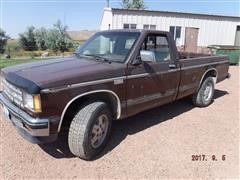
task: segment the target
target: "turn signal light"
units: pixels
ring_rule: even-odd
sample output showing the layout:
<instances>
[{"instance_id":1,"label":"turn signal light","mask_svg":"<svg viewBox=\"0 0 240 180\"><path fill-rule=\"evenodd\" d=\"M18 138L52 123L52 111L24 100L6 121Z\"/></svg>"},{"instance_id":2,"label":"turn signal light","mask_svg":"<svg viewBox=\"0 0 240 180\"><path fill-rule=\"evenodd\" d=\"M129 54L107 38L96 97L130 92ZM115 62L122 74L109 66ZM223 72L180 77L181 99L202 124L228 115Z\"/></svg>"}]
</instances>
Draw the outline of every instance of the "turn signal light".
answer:
<instances>
[{"instance_id":1,"label":"turn signal light","mask_svg":"<svg viewBox=\"0 0 240 180\"><path fill-rule=\"evenodd\" d=\"M41 106L41 100L40 95L33 95L34 110L36 112L41 112L42 111Z\"/></svg>"}]
</instances>

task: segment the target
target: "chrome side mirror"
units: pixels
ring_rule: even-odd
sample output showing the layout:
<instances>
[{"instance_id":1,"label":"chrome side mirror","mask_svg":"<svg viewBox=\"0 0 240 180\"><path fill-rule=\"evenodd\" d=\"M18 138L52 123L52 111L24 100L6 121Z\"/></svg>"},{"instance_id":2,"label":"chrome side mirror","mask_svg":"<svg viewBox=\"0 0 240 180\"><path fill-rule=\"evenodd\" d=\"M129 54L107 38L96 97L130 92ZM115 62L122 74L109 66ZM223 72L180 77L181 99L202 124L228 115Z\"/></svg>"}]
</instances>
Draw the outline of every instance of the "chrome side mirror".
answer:
<instances>
[{"instance_id":1,"label":"chrome side mirror","mask_svg":"<svg viewBox=\"0 0 240 180\"><path fill-rule=\"evenodd\" d=\"M155 56L154 52L145 50L141 50L140 53L141 60L144 62L156 62L155 57Z\"/></svg>"}]
</instances>

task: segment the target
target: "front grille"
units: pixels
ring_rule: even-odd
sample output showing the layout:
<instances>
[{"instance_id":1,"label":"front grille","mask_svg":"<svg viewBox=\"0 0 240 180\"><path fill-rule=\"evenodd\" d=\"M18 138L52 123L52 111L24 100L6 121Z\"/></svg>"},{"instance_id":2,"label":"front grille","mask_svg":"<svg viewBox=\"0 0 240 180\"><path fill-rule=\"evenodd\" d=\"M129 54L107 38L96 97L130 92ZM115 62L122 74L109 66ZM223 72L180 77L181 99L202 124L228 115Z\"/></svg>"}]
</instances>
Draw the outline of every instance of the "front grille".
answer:
<instances>
[{"instance_id":1,"label":"front grille","mask_svg":"<svg viewBox=\"0 0 240 180\"><path fill-rule=\"evenodd\" d=\"M20 89L6 81L4 78L2 81L2 86L4 94L13 102L17 105L22 106L23 106L22 91Z\"/></svg>"}]
</instances>

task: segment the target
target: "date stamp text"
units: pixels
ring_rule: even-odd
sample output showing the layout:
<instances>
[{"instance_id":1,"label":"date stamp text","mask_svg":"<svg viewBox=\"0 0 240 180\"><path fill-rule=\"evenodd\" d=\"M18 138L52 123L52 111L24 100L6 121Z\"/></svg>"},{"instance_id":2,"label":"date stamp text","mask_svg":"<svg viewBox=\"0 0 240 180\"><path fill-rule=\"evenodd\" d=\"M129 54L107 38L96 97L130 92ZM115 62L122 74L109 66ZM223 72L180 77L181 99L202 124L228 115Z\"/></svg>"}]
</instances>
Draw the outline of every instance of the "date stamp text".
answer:
<instances>
[{"instance_id":1,"label":"date stamp text","mask_svg":"<svg viewBox=\"0 0 240 180\"><path fill-rule=\"evenodd\" d=\"M226 155L220 155L218 156L214 155L210 155L200 154L198 155L192 155L192 161L226 161Z\"/></svg>"}]
</instances>

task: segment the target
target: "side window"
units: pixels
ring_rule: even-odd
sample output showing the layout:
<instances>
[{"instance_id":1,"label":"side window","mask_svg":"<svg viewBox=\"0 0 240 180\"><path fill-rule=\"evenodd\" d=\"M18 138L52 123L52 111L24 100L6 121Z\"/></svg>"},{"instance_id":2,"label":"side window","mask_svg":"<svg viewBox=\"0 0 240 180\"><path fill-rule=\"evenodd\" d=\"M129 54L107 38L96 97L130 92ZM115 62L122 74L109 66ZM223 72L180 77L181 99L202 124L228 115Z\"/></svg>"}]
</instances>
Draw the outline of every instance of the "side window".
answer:
<instances>
[{"instance_id":1,"label":"side window","mask_svg":"<svg viewBox=\"0 0 240 180\"><path fill-rule=\"evenodd\" d=\"M168 41L166 36L162 35L150 35L146 37L145 41L142 46L142 50L146 50L154 52L155 58L157 62L162 62L167 61L171 59L170 54L170 49Z\"/></svg>"},{"instance_id":2,"label":"side window","mask_svg":"<svg viewBox=\"0 0 240 180\"><path fill-rule=\"evenodd\" d=\"M146 41L145 39L146 43L146 50L154 50L155 48L156 43L155 42L156 38L155 40L155 36L148 36L147 39Z\"/></svg>"}]
</instances>

